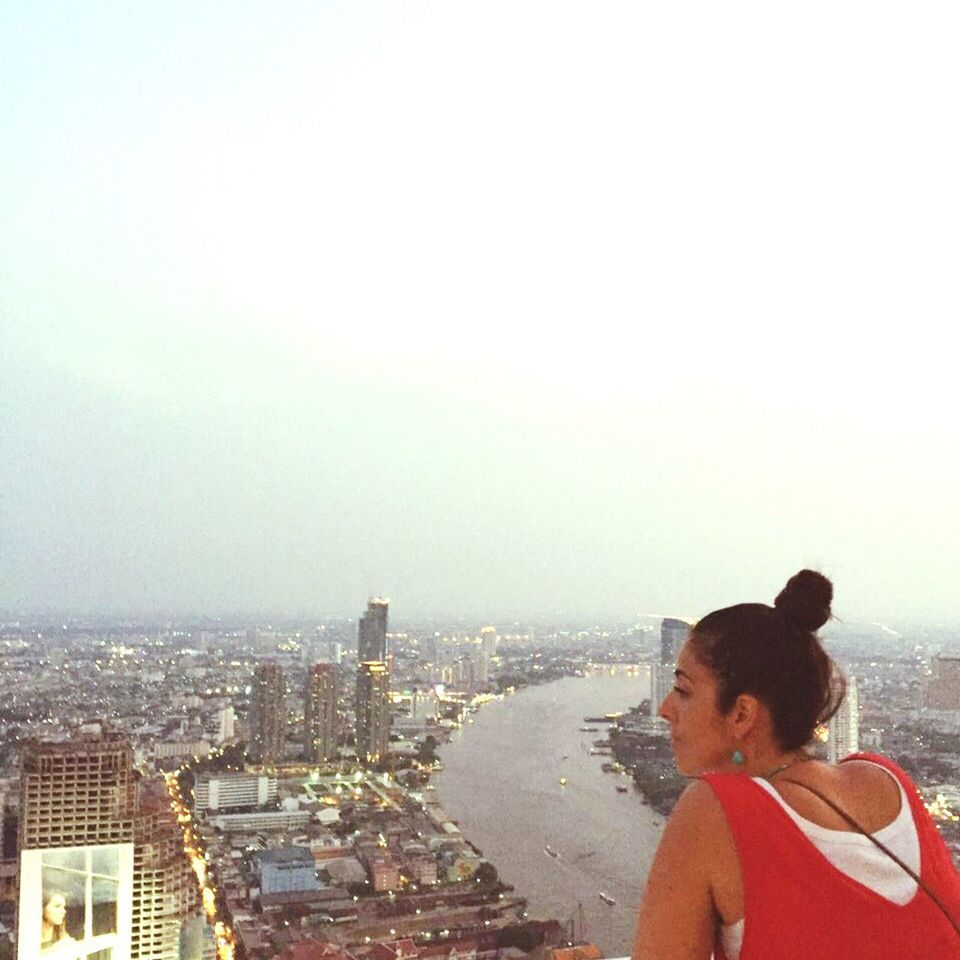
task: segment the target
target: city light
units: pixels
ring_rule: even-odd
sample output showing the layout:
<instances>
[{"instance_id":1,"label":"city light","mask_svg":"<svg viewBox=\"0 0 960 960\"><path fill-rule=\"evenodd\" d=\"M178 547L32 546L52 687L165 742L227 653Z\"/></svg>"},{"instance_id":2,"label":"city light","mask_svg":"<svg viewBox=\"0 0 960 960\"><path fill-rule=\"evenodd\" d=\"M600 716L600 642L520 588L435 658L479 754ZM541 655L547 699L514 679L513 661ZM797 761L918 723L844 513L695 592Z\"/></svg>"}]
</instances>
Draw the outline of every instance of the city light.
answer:
<instances>
[{"instance_id":1,"label":"city light","mask_svg":"<svg viewBox=\"0 0 960 960\"><path fill-rule=\"evenodd\" d=\"M234 960L236 949L235 938L232 930L218 915L218 906L216 889L210 881L207 861L204 853L196 842L196 835L193 828L192 816L188 807L183 803L176 774L168 773L165 777L166 786L183 832L184 851L189 860L198 884L204 913L214 930L217 953L217 960Z\"/></svg>"},{"instance_id":2,"label":"city light","mask_svg":"<svg viewBox=\"0 0 960 960\"><path fill-rule=\"evenodd\" d=\"M960 822L960 815L955 814L952 810L948 799L941 793L936 793L934 800L924 804L928 812L934 819L942 821Z\"/></svg>"}]
</instances>

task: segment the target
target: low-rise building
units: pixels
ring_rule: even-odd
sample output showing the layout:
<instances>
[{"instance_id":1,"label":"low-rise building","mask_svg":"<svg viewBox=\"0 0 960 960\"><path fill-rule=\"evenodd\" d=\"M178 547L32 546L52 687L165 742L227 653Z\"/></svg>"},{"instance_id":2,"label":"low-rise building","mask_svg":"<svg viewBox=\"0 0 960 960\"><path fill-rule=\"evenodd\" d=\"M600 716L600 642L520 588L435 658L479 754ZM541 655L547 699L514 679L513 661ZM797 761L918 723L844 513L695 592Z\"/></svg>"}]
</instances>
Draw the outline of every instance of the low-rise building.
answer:
<instances>
[{"instance_id":1,"label":"low-rise building","mask_svg":"<svg viewBox=\"0 0 960 960\"><path fill-rule=\"evenodd\" d=\"M306 940L286 946L280 953L275 955L273 960L353 960L351 954L342 948L329 943L323 942L311 938Z\"/></svg>"},{"instance_id":2,"label":"low-rise building","mask_svg":"<svg viewBox=\"0 0 960 960\"><path fill-rule=\"evenodd\" d=\"M438 879L437 862L433 856L428 855L410 856L406 862L406 869L413 882L422 885L431 885L436 884Z\"/></svg>"},{"instance_id":3,"label":"low-rise building","mask_svg":"<svg viewBox=\"0 0 960 960\"><path fill-rule=\"evenodd\" d=\"M368 862L370 873L370 878L375 891L380 892L399 889L400 884L399 865L390 857L372 857Z\"/></svg>"},{"instance_id":4,"label":"low-rise building","mask_svg":"<svg viewBox=\"0 0 960 960\"><path fill-rule=\"evenodd\" d=\"M367 879L367 874L362 864L353 856L323 861L319 866L326 871L334 883L345 886L364 883Z\"/></svg>"},{"instance_id":5,"label":"low-rise building","mask_svg":"<svg viewBox=\"0 0 960 960\"><path fill-rule=\"evenodd\" d=\"M197 776L194 791L194 809L197 813L224 809L263 806L277 799L277 777L258 774L217 772L215 773L202 773Z\"/></svg>"},{"instance_id":6,"label":"low-rise building","mask_svg":"<svg viewBox=\"0 0 960 960\"><path fill-rule=\"evenodd\" d=\"M153 751L155 759L159 760L192 756L202 756L208 754L211 748L209 740L194 740L170 741L157 743Z\"/></svg>"},{"instance_id":7,"label":"low-rise building","mask_svg":"<svg viewBox=\"0 0 960 960\"><path fill-rule=\"evenodd\" d=\"M289 846L265 850L257 854L256 858L262 895L302 891L315 891L321 887L317 879L313 855L308 847L296 846Z\"/></svg>"},{"instance_id":8,"label":"low-rise building","mask_svg":"<svg viewBox=\"0 0 960 960\"><path fill-rule=\"evenodd\" d=\"M280 830L300 830L311 821L310 811L296 811L271 811L247 813L223 814L210 818L211 825L225 832L249 832Z\"/></svg>"}]
</instances>

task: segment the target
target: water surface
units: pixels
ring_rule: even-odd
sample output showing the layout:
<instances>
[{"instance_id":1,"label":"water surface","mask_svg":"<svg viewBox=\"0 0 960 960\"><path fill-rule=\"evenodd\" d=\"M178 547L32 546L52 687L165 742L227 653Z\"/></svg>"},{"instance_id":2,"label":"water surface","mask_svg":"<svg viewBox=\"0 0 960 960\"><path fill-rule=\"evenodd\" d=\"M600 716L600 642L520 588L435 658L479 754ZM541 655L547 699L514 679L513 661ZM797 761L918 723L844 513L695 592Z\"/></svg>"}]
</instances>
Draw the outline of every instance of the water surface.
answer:
<instances>
[{"instance_id":1,"label":"water surface","mask_svg":"<svg viewBox=\"0 0 960 960\"><path fill-rule=\"evenodd\" d=\"M645 804L628 776L604 773L600 766L613 758L589 754L595 740L606 738L607 725L585 723L583 718L626 709L649 695L648 678L594 676L564 679L528 689L483 707L439 752L445 769L434 780L442 805L469 838L498 869L503 880L514 885L517 893L528 897L531 917L575 918L582 903L586 939L597 943L608 958L630 954L637 905L661 830L660 817ZM611 907L600 898L601 891L617 901ZM580 732L584 726L599 727L598 732ZM616 785L629 787L626 793L617 792Z\"/></svg>"}]
</instances>

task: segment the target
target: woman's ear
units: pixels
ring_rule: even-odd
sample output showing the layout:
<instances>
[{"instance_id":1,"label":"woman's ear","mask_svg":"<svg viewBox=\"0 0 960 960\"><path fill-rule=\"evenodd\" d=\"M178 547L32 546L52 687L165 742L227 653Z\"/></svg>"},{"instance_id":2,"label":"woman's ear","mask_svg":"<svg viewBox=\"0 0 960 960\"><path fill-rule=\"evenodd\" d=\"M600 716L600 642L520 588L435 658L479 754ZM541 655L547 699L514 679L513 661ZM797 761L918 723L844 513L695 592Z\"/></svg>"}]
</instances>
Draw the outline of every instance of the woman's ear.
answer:
<instances>
[{"instance_id":1,"label":"woman's ear","mask_svg":"<svg viewBox=\"0 0 960 960\"><path fill-rule=\"evenodd\" d=\"M748 735L755 727L759 718L762 708L760 701L755 696L748 694L740 694L727 716L727 720L732 732L737 739L741 739Z\"/></svg>"}]
</instances>

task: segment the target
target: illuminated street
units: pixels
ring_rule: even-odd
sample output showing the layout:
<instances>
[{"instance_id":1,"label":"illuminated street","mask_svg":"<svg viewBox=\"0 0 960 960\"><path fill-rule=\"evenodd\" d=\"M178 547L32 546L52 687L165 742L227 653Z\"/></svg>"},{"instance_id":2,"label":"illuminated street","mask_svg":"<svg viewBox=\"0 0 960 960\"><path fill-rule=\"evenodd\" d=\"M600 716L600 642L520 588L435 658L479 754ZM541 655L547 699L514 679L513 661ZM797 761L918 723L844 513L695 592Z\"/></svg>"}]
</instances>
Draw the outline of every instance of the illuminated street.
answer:
<instances>
[{"instance_id":1,"label":"illuminated street","mask_svg":"<svg viewBox=\"0 0 960 960\"><path fill-rule=\"evenodd\" d=\"M235 953L235 943L232 929L218 916L217 895L216 888L210 879L205 853L193 828L192 816L188 806L183 802L176 773L170 772L165 775L165 782L171 798L171 805L183 830L184 851L190 860L199 887L203 908L209 924L213 927L216 940L218 960L233 960Z\"/></svg>"}]
</instances>

